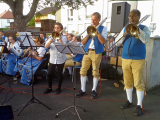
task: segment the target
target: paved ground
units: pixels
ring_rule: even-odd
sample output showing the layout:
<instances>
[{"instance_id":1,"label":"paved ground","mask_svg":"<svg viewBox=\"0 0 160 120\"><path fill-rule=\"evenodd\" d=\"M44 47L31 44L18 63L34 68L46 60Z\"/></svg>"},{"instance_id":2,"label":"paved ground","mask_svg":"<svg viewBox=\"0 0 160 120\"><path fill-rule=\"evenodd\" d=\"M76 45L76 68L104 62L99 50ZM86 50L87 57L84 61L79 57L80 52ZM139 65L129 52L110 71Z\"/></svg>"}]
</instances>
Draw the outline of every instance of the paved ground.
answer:
<instances>
[{"instance_id":1,"label":"paved ground","mask_svg":"<svg viewBox=\"0 0 160 120\"><path fill-rule=\"evenodd\" d=\"M8 77L4 76L0 76L0 86L4 87L9 88L9 87L14 88L9 94L5 94L8 90L3 89L3 92L0 92L0 102L8 101L7 104L12 105L14 113L15 120L78 120L78 116L74 115L67 111L59 114L58 118L55 118L56 113L74 104L74 97L73 99L74 91L70 89L74 87L69 77L64 78L63 86L62 90L62 94L56 96L53 91L52 93L47 95L43 95L42 93L47 86L47 81L43 79L36 81L34 86L35 96L36 98L52 109L53 110L49 110L41 104L33 103L27 106L18 117L17 115L20 111L31 98L32 97L31 92L31 86L24 85L18 82L17 84L12 83L12 79L5 81ZM101 81L98 85L97 92L99 92L101 87L101 91L100 95L97 99L93 100L88 95L83 98L76 98L76 105L85 108L86 112L78 108L78 112L82 120L135 120L133 119L140 120L160 120L160 86L158 86L152 90L148 91L143 104L146 113L150 112L150 115L143 115L139 117L134 116L133 113L136 109L134 106L128 109L122 110L119 106L124 103L126 99L126 95L122 85L118 88L114 88L114 80ZM87 82L87 93L91 95L92 83L92 78L89 74L89 82ZM77 80L76 87L79 91L80 87L80 83L79 76L77 73ZM133 103L136 104L137 99L135 90L134 89L133 98ZM55 79L53 82L53 86L57 86L57 82ZM13 91L15 95L11 98ZM57 87L53 87L54 91Z\"/></svg>"}]
</instances>

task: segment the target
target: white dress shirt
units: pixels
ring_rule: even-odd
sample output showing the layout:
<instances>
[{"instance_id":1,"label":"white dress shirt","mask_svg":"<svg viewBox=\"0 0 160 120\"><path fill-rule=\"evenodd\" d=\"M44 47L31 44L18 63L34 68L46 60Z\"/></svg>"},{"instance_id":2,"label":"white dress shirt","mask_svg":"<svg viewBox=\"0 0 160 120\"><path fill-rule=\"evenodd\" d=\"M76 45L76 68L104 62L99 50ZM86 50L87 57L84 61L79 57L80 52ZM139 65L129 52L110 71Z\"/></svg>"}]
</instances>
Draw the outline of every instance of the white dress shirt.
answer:
<instances>
[{"instance_id":1,"label":"white dress shirt","mask_svg":"<svg viewBox=\"0 0 160 120\"><path fill-rule=\"evenodd\" d=\"M38 56L40 57L44 57L44 56L46 52L45 48L43 47L39 47L37 50Z\"/></svg>"},{"instance_id":2,"label":"white dress shirt","mask_svg":"<svg viewBox=\"0 0 160 120\"><path fill-rule=\"evenodd\" d=\"M50 49L50 58L49 62L52 64L63 64L66 60L66 54L65 54L58 52L53 42L49 45ZM63 43L67 43L67 37L63 35L61 35L61 40L62 38ZM48 43L50 40L47 41L47 42Z\"/></svg>"},{"instance_id":3,"label":"white dress shirt","mask_svg":"<svg viewBox=\"0 0 160 120\"><path fill-rule=\"evenodd\" d=\"M108 28L104 27L101 33L101 34L104 38L105 40L107 37L107 29ZM92 38L89 48L91 49L95 49L94 42L93 38Z\"/></svg>"}]
</instances>

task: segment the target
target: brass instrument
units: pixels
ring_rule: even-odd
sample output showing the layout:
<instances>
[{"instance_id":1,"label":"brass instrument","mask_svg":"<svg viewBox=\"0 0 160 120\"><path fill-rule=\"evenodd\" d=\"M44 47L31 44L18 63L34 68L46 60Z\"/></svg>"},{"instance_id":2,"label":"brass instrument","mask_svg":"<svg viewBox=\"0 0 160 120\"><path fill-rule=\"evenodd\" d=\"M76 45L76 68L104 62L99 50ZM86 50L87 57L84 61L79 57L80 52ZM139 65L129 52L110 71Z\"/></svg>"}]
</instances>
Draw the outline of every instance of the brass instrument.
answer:
<instances>
[{"instance_id":1,"label":"brass instrument","mask_svg":"<svg viewBox=\"0 0 160 120\"><path fill-rule=\"evenodd\" d=\"M80 37L86 30L87 32L87 34L92 37L96 37L97 35L99 26L103 24L107 19L107 17L101 21L96 27L92 26L92 25L87 27L87 29L86 29L81 33L76 36L76 37ZM73 40L72 42L74 42ZM83 41L83 40L82 39L82 41Z\"/></svg>"},{"instance_id":2,"label":"brass instrument","mask_svg":"<svg viewBox=\"0 0 160 120\"><path fill-rule=\"evenodd\" d=\"M103 24L107 19L107 17L99 23L96 27L92 26L92 25L87 27L87 34L92 37L96 37L98 33L98 30L99 26Z\"/></svg>"},{"instance_id":3,"label":"brass instrument","mask_svg":"<svg viewBox=\"0 0 160 120\"><path fill-rule=\"evenodd\" d=\"M139 33L139 27L138 26L144 21L150 17L150 15L147 15L145 16L141 19L137 25L133 24L128 24L126 28L127 34L125 35L129 34L131 36L135 37L136 39L140 38L138 37ZM115 43L115 45L114 43L111 47L107 48L110 49L114 46L119 42L121 41L122 43L123 41L120 40L125 37L123 36L119 38ZM119 37L118 35L117 37Z\"/></svg>"},{"instance_id":4,"label":"brass instrument","mask_svg":"<svg viewBox=\"0 0 160 120\"><path fill-rule=\"evenodd\" d=\"M54 31L52 34L53 41L54 40L60 40L61 36L61 34L65 29L66 31L66 27L64 27L63 30L59 31L61 32Z\"/></svg>"}]
</instances>

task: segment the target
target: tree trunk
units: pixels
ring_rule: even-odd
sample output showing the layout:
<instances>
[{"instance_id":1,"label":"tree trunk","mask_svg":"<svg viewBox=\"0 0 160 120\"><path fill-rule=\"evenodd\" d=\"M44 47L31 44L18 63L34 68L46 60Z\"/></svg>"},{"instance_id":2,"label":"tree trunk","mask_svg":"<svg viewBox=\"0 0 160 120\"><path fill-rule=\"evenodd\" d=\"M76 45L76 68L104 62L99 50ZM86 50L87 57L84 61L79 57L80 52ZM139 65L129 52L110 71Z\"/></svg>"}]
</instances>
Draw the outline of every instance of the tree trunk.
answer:
<instances>
[{"instance_id":1,"label":"tree trunk","mask_svg":"<svg viewBox=\"0 0 160 120\"><path fill-rule=\"evenodd\" d=\"M39 0L33 0L33 2L29 13L25 16L23 14L23 4L24 0L13 0L15 1L11 0L1 0L3 1L11 7L9 8L11 8L14 20L15 31L19 32L27 30L26 29L26 24L32 19L35 14L35 13Z\"/></svg>"},{"instance_id":2,"label":"tree trunk","mask_svg":"<svg viewBox=\"0 0 160 120\"><path fill-rule=\"evenodd\" d=\"M23 32L26 31L26 24L27 24L24 20L19 18L19 17L15 18L14 19L14 25L15 31L19 32Z\"/></svg>"}]
</instances>

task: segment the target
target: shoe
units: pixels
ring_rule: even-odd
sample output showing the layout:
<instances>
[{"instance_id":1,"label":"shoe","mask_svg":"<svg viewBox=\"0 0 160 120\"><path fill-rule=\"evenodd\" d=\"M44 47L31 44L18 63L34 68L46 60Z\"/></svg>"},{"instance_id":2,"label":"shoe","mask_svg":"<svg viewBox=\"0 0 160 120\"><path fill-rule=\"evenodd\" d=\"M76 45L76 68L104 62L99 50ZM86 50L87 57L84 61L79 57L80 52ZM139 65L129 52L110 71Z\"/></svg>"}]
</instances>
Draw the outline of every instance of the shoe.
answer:
<instances>
[{"instance_id":1,"label":"shoe","mask_svg":"<svg viewBox=\"0 0 160 120\"><path fill-rule=\"evenodd\" d=\"M47 94L53 91L52 90L52 89L47 88L43 93L43 94Z\"/></svg>"},{"instance_id":2,"label":"shoe","mask_svg":"<svg viewBox=\"0 0 160 120\"><path fill-rule=\"evenodd\" d=\"M83 92L81 89L79 92L74 95L78 97L86 95L86 92Z\"/></svg>"},{"instance_id":3,"label":"shoe","mask_svg":"<svg viewBox=\"0 0 160 120\"><path fill-rule=\"evenodd\" d=\"M97 94L93 89L92 93L91 97L93 98L91 99L96 99L97 98Z\"/></svg>"},{"instance_id":4,"label":"shoe","mask_svg":"<svg viewBox=\"0 0 160 120\"><path fill-rule=\"evenodd\" d=\"M135 116L141 116L143 114L142 109L138 104L134 113Z\"/></svg>"},{"instance_id":5,"label":"shoe","mask_svg":"<svg viewBox=\"0 0 160 120\"><path fill-rule=\"evenodd\" d=\"M60 94L61 93L61 89L59 88L56 89L56 94Z\"/></svg>"},{"instance_id":6,"label":"shoe","mask_svg":"<svg viewBox=\"0 0 160 120\"><path fill-rule=\"evenodd\" d=\"M128 108L132 106L132 103L131 103L127 100L125 104L121 105L120 108L124 109Z\"/></svg>"}]
</instances>

